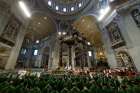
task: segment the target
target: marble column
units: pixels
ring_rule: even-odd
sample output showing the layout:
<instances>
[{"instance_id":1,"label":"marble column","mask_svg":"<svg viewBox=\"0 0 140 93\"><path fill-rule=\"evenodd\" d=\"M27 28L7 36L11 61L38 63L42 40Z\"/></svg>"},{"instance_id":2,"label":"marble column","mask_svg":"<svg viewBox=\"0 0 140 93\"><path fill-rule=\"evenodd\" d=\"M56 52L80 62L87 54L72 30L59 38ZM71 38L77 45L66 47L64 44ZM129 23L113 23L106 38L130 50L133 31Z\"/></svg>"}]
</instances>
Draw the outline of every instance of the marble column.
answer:
<instances>
[{"instance_id":1,"label":"marble column","mask_svg":"<svg viewBox=\"0 0 140 93\"><path fill-rule=\"evenodd\" d=\"M53 64L53 62L54 54L53 54L56 42L57 42L57 38L55 37L57 37L57 33L53 33L55 34L51 35L49 43L47 41L46 43L48 44L49 48L49 55L48 66L48 70L52 70Z\"/></svg>"},{"instance_id":2,"label":"marble column","mask_svg":"<svg viewBox=\"0 0 140 93\"><path fill-rule=\"evenodd\" d=\"M92 67L91 60L91 59L93 55L91 56L88 55L88 52L87 54L86 58L87 56L88 67L91 68Z\"/></svg>"},{"instance_id":3,"label":"marble column","mask_svg":"<svg viewBox=\"0 0 140 93\"><path fill-rule=\"evenodd\" d=\"M36 57L35 63L35 67L41 68L40 67L42 66L42 62L43 56L44 55L40 54Z\"/></svg>"},{"instance_id":4,"label":"marble column","mask_svg":"<svg viewBox=\"0 0 140 93\"><path fill-rule=\"evenodd\" d=\"M139 64L140 60L140 56L139 58L140 52L140 28L138 28L135 22L130 14L130 13L126 14L123 14L121 15L123 20L122 20L124 25L123 26L127 34L127 36L127 37L126 36L126 35L122 35L125 37L123 38L129 38L130 39L124 39L126 40L128 48L128 50L130 54L130 56L131 56L138 71L140 71L140 62Z\"/></svg>"},{"instance_id":5,"label":"marble column","mask_svg":"<svg viewBox=\"0 0 140 93\"><path fill-rule=\"evenodd\" d=\"M15 45L12 49L11 53L6 64L5 69L8 70L14 70L15 68L15 67L19 53L23 42L26 30L25 27L21 27L21 28L18 34Z\"/></svg>"},{"instance_id":6,"label":"marble column","mask_svg":"<svg viewBox=\"0 0 140 93\"><path fill-rule=\"evenodd\" d=\"M71 59L72 65L72 69L75 69L75 48L76 47L72 46L71 51L72 55Z\"/></svg>"},{"instance_id":7,"label":"marble column","mask_svg":"<svg viewBox=\"0 0 140 93\"><path fill-rule=\"evenodd\" d=\"M52 55L53 50L53 46L50 47L49 55L48 66L48 70L51 70L53 58ZM54 43L55 43L55 42L54 41Z\"/></svg>"},{"instance_id":8,"label":"marble column","mask_svg":"<svg viewBox=\"0 0 140 93\"><path fill-rule=\"evenodd\" d=\"M117 65L117 61L115 55L115 53L111 46L111 42L107 31L105 28L103 31L102 29L102 33L104 45L103 47L105 48L105 52L108 62L108 63L111 68L115 68L119 65Z\"/></svg>"},{"instance_id":9,"label":"marble column","mask_svg":"<svg viewBox=\"0 0 140 93\"><path fill-rule=\"evenodd\" d=\"M54 70L55 70L59 67L59 63L60 51L60 43L58 39L55 43L54 48L52 51L52 54L50 55L51 59L50 63L51 61L52 63L52 67L49 69Z\"/></svg>"}]
</instances>

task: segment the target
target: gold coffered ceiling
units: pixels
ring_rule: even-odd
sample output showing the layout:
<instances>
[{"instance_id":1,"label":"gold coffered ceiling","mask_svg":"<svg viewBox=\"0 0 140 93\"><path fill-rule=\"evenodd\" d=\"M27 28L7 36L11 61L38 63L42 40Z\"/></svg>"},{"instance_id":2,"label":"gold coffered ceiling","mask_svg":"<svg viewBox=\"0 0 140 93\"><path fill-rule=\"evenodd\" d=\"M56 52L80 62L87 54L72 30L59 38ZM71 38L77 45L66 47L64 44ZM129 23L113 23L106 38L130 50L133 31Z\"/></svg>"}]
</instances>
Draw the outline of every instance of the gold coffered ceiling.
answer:
<instances>
[{"instance_id":1,"label":"gold coffered ceiling","mask_svg":"<svg viewBox=\"0 0 140 93\"><path fill-rule=\"evenodd\" d=\"M96 23L96 19L92 16L84 16L79 19L80 20L75 21L73 25L76 30L80 32L82 36L86 38L90 43L91 41L91 45L92 44L96 47L100 47L104 44L102 42L101 33Z\"/></svg>"},{"instance_id":2,"label":"gold coffered ceiling","mask_svg":"<svg viewBox=\"0 0 140 93\"><path fill-rule=\"evenodd\" d=\"M34 15L31 20L30 23L29 28L29 32L26 34L29 36L33 35L35 38L39 39L47 37L49 33L51 33L55 31L56 31L56 26L52 20L50 20L52 19L47 16L43 16L42 14L37 14L39 15Z\"/></svg>"}]
</instances>

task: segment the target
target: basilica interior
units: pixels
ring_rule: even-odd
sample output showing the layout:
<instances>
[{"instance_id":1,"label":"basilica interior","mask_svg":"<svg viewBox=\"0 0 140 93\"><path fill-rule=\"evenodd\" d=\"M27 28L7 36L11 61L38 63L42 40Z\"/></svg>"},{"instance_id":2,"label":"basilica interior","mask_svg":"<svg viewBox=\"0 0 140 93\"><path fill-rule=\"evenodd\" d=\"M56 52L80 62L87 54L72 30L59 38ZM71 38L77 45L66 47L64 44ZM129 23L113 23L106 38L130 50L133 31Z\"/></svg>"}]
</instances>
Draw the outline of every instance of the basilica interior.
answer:
<instances>
[{"instance_id":1,"label":"basilica interior","mask_svg":"<svg viewBox=\"0 0 140 93\"><path fill-rule=\"evenodd\" d=\"M33 93L140 93L140 40L140 0L0 0L0 93L26 93L24 92Z\"/></svg>"}]
</instances>

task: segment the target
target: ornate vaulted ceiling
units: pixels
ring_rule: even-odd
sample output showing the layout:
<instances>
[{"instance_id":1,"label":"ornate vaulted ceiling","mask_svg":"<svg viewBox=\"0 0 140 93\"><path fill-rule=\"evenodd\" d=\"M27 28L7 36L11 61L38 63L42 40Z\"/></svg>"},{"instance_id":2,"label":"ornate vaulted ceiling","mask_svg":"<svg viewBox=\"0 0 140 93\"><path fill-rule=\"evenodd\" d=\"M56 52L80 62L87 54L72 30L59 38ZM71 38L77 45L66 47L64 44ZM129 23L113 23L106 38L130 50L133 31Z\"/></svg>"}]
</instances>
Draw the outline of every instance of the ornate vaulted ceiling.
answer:
<instances>
[{"instance_id":1,"label":"ornate vaulted ceiling","mask_svg":"<svg viewBox=\"0 0 140 93\"><path fill-rule=\"evenodd\" d=\"M90 43L96 47L102 47L103 43L102 42L102 38L101 33L99 29L97 23L96 25L96 21L95 17L91 16L84 16L79 19L80 20L75 21L73 25L74 29L75 29L80 32L82 36L86 38L89 42L92 42Z\"/></svg>"},{"instance_id":2,"label":"ornate vaulted ceiling","mask_svg":"<svg viewBox=\"0 0 140 93\"><path fill-rule=\"evenodd\" d=\"M84 10L85 9L90 6L90 8L92 7L94 9L92 6L96 5L98 2L98 0L40 0L24 0L27 2L28 6L30 6L33 8L30 8L35 10L40 9L42 11L46 12L50 11L49 14L52 14L52 17L55 18L59 19L60 17L63 21L65 18L65 17L69 19L71 15L72 17L75 16L75 15L79 17ZM84 37L94 45L94 46L98 47L102 45L101 35L99 30L96 24L95 18L91 16L83 16L85 17L81 17L79 20L75 21L73 26L80 32L83 36ZM37 37L38 37L42 38L48 36L48 33L52 31L54 31L55 25L50 21L52 20L44 20L43 17L39 16L33 16L30 27L32 31L29 32L29 34L33 34ZM58 6L59 10L56 9L56 6ZM64 11L64 8L66 8L66 11ZM71 9L73 6L74 10ZM88 11L88 10L89 9L85 10ZM40 24L37 23L40 22ZM82 15L84 15L83 13ZM46 10L43 10L44 9ZM47 10L49 11L46 11ZM56 29L55 30L56 32Z\"/></svg>"},{"instance_id":3,"label":"ornate vaulted ceiling","mask_svg":"<svg viewBox=\"0 0 140 93\"><path fill-rule=\"evenodd\" d=\"M42 14L37 14L33 16L31 20L29 25L28 30L27 36L31 37L32 34L34 37L34 38L39 39L45 38L46 37L50 34L56 31L56 27L55 23L51 20L51 18Z\"/></svg>"},{"instance_id":4,"label":"ornate vaulted ceiling","mask_svg":"<svg viewBox=\"0 0 140 93\"><path fill-rule=\"evenodd\" d=\"M95 17L91 16L85 16L83 15L90 14L95 14L98 12L94 12L97 10L101 8L104 8L107 4L108 6L108 0L24 0L27 5L31 11L33 15L31 19L29 27L29 31L27 35L28 36L34 35L37 38L43 38L49 35L50 31L51 32L57 31L56 26L52 20L47 16L51 16L54 19L59 19L56 21L61 21L59 20L65 21L63 20L67 21L76 20L73 25L74 28L81 33L83 37L84 37L95 46L98 47L102 46L101 34L96 23L96 21ZM128 0L116 0L116 3L115 1L111 3L111 5L116 6L118 5L118 1L121 3L128 1ZM9 4L13 3L12 2L12 0L4 0ZM39 12L43 12L47 15L37 13ZM16 4L18 0L13 0L13 2L16 1ZM80 16L81 18L77 20ZM82 16L84 17L81 17Z\"/></svg>"}]
</instances>

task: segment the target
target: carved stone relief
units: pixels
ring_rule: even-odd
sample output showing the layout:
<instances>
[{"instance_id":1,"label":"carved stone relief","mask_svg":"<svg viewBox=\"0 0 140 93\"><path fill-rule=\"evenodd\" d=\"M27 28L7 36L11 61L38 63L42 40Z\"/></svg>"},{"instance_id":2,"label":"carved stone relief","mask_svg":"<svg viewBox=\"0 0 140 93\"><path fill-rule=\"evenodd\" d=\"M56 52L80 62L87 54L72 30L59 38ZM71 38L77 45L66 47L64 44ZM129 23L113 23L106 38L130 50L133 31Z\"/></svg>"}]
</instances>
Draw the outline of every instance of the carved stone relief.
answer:
<instances>
[{"instance_id":1,"label":"carved stone relief","mask_svg":"<svg viewBox=\"0 0 140 93\"><path fill-rule=\"evenodd\" d=\"M125 45L125 42L122 36L121 31L117 23L118 22L113 21L107 26L106 27L106 28L108 32L111 43L113 48L117 48L123 45Z\"/></svg>"},{"instance_id":2,"label":"carved stone relief","mask_svg":"<svg viewBox=\"0 0 140 93\"><path fill-rule=\"evenodd\" d=\"M120 51L116 51L116 56L119 68L120 67L125 67L130 68L136 70L136 67L135 66L132 58L127 51L123 50L118 50Z\"/></svg>"},{"instance_id":3,"label":"carved stone relief","mask_svg":"<svg viewBox=\"0 0 140 93\"><path fill-rule=\"evenodd\" d=\"M133 9L131 12L131 14L135 22L140 29L140 9L136 8L137 9Z\"/></svg>"},{"instance_id":4,"label":"carved stone relief","mask_svg":"<svg viewBox=\"0 0 140 93\"><path fill-rule=\"evenodd\" d=\"M21 23L13 14L10 18L10 19L7 24L1 36L5 39L12 42L15 42L16 40L17 35L20 29Z\"/></svg>"}]
</instances>

